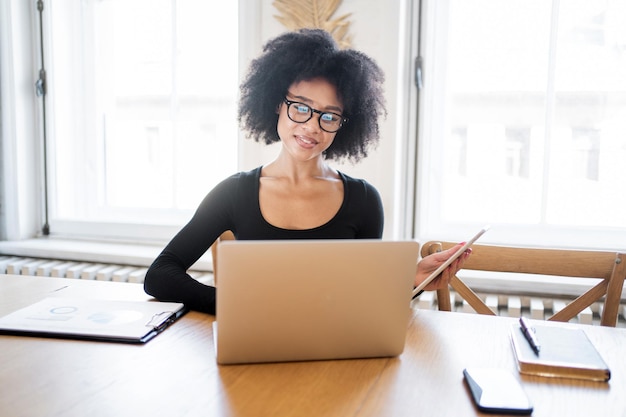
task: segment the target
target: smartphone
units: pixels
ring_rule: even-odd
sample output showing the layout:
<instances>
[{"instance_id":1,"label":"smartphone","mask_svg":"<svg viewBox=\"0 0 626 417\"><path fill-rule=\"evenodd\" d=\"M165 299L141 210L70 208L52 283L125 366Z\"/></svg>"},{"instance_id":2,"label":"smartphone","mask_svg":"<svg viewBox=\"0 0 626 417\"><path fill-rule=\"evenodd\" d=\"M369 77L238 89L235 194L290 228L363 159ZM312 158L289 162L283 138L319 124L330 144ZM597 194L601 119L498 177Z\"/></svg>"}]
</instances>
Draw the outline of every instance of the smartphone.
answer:
<instances>
[{"instance_id":1,"label":"smartphone","mask_svg":"<svg viewBox=\"0 0 626 417\"><path fill-rule=\"evenodd\" d=\"M479 410L488 413L527 415L532 413L533 407L528 397L517 378L509 371L505 369L491 368L467 368L463 370L464 378L470 390L473 400Z\"/></svg>"},{"instance_id":2,"label":"smartphone","mask_svg":"<svg viewBox=\"0 0 626 417\"><path fill-rule=\"evenodd\" d=\"M486 225L488 226L483 227L479 232L468 241L454 254L446 261L441 265L432 273L418 286L413 290L412 297L414 298L433 280L468 249L472 246L475 241L482 236L485 232L489 230L490 226Z\"/></svg>"}]
</instances>

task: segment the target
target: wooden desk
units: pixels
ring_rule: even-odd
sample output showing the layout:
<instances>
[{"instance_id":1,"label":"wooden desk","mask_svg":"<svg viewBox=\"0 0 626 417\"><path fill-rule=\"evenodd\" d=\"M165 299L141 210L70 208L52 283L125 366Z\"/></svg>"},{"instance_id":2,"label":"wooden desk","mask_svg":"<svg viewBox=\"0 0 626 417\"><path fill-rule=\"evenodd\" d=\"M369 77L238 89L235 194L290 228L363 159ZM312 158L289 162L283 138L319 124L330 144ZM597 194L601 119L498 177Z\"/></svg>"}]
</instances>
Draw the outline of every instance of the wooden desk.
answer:
<instances>
[{"instance_id":1,"label":"wooden desk","mask_svg":"<svg viewBox=\"0 0 626 417\"><path fill-rule=\"evenodd\" d=\"M516 370L507 329L514 319L415 309L408 331L405 352L397 358L226 366L216 366L212 333L213 316L191 312L146 345L136 345L10 336L0 336L0 416L6 416L227 416L457 416L480 415L473 406L462 379L462 368L470 366L500 367ZM626 408L626 330L591 326L583 326L614 373L609 384L533 377L519 377L535 406L534 416L555 416L624 415ZM122 299L150 299L137 284L0 275L0 316L54 293L65 296Z\"/></svg>"}]
</instances>

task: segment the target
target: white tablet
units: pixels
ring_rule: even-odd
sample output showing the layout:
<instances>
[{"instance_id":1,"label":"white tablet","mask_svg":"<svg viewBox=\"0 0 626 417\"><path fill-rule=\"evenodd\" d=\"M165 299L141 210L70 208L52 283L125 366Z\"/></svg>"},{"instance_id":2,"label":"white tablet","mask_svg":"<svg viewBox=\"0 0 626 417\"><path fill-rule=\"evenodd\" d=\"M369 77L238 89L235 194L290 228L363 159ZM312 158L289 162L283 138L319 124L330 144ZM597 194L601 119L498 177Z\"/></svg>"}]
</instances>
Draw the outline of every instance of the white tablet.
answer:
<instances>
[{"instance_id":1,"label":"white tablet","mask_svg":"<svg viewBox=\"0 0 626 417\"><path fill-rule=\"evenodd\" d=\"M485 226L471 239L467 242L453 255L445 262L441 265L418 286L413 290L412 297L414 298L434 279L446 268L460 256L479 238L488 230L489 230L490 226Z\"/></svg>"}]
</instances>

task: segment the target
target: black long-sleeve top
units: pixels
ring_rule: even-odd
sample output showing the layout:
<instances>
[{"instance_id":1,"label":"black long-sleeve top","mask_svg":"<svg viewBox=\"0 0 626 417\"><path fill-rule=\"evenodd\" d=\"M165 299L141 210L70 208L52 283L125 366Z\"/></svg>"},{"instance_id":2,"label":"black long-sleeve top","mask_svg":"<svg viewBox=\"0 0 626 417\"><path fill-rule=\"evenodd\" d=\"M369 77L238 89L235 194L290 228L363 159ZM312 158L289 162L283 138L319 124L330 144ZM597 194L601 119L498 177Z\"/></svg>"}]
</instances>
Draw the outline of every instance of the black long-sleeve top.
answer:
<instances>
[{"instance_id":1,"label":"black long-sleeve top","mask_svg":"<svg viewBox=\"0 0 626 417\"><path fill-rule=\"evenodd\" d=\"M325 224L315 228L302 230L292 230L279 228L268 223L262 216L259 203L259 189L261 166L251 171L238 173L224 180L208 193L199 206L191 219L166 246L150 267L145 277L144 288L147 293L162 301L170 301L181 302L191 309L215 314L216 288L198 282L187 274L187 270L209 249L211 245L224 231L231 230L237 240L306 239L378 239L382 237L384 218L382 202L378 191L368 182L339 173L344 186L344 197L342 205L334 217Z\"/></svg>"}]
</instances>

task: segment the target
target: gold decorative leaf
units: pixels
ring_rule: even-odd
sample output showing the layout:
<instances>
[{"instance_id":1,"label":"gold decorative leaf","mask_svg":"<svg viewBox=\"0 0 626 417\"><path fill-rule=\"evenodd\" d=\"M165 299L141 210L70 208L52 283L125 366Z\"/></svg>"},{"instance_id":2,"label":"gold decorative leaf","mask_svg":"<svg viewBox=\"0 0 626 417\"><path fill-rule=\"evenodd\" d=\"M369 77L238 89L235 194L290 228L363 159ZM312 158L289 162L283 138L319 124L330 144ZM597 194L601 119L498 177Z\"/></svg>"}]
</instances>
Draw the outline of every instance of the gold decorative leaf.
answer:
<instances>
[{"instance_id":1,"label":"gold decorative leaf","mask_svg":"<svg viewBox=\"0 0 626 417\"><path fill-rule=\"evenodd\" d=\"M350 23L347 18L352 14L345 14L334 19L333 16L337 10L342 0L275 0L272 5L282 14L273 16L287 28L291 30L295 30L303 28L317 28L325 30L330 33L341 48L349 48L351 44L351 36L348 34Z\"/></svg>"}]
</instances>

